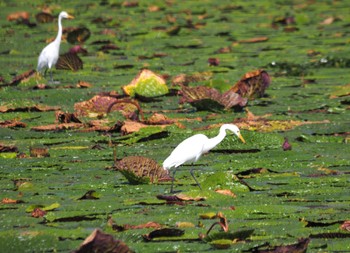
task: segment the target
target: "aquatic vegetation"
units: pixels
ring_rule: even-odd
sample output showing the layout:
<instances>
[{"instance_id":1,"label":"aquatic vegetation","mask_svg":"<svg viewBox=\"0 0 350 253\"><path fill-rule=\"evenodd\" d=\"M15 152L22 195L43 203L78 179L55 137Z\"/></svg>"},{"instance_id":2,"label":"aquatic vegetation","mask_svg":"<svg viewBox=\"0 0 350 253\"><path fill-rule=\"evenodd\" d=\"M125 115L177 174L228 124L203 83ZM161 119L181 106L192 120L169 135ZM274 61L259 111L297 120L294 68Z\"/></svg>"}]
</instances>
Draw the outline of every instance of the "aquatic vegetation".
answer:
<instances>
[{"instance_id":1,"label":"aquatic vegetation","mask_svg":"<svg viewBox=\"0 0 350 253\"><path fill-rule=\"evenodd\" d=\"M178 1L139 0L135 1L67 1L45 2L33 1L7 1L1 3L0 112L0 188L1 194L0 249L10 252L86 252L87 248L106 251L106 247L127 252L223 252L225 247L229 252L274 251L349 251L349 171L349 74L348 7L346 1L283 2L259 1ZM203 155L194 168L195 176L202 187L201 191L188 174L188 167L179 168L174 185L182 193L170 194L171 182L159 179L159 174L143 183L149 172L162 172L161 163L182 140L199 133L215 137L221 124L237 124L246 142L242 143L236 138L226 138L212 151ZM64 63L64 69L55 72L55 79L61 83L49 83L46 78L38 76L35 70L38 56L44 45L51 42L57 31L57 16L63 9L76 17L64 26L61 47ZM128 178L114 170L114 147L118 150L117 159L132 158L129 170L137 169ZM153 73L150 78L128 86L145 69ZM154 165L141 171L144 160Z\"/></svg>"}]
</instances>

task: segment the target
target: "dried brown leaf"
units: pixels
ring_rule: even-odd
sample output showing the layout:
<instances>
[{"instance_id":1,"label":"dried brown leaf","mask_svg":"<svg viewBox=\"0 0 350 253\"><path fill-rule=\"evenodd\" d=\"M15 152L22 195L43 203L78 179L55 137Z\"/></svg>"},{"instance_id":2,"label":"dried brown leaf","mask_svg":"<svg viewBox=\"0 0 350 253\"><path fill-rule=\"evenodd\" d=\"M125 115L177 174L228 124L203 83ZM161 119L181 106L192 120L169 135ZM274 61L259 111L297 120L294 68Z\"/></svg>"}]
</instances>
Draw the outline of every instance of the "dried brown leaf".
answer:
<instances>
[{"instance_id":1,"label":"dried brown leaf","mask_svg":"<svg viewBox=\"0 0 350 253\"><path fill-rule=\"evenodd\" d=\"M64 123L60 124L51 124L49 125L32 127L31 130L38 131L58 131L75 129L79 129L84 127L84 124L80 123Z\"/></svg>"},{"instance_id":2,"label":"dried brown leaf","mask_svg":"<svg viewBox=\"0 0 350 253\"><path fill-rule=\"evenodd\" d=\"M10 145L9 146L4 144L0 143L0 153L3 152L18 152L18 148L16 146Z\"/></svg>"},{"instance_id":3,"label":"dried brown leaf","mask_svg":"<svg viewBox=\"0 0 350 253\"><path fill-rule=\"evenodd\" d=\"M231 191L232 190L226 189L218 189L214 191L216 192L223 195L230 196L234 198L236 197L236 194Z\"/></svg>"},{"instance_id":4,"label":"dried brown leaf","mask_svg":"<svg viewBox=\"0 0 350 253\"><path fill-rule=\"evenodd\" d=\"M53 22L54 18L55 17L51 14L46 12L40 12L35 15L36 21L40 23L49 23Z\"/></svg>"},{"instance_id":5,"label":"dried brown leaf","mask_svg":"<svg viewBox=\"0 0 350 253\"><path fill-rule=\"evenodd\" d=\"M50 150L46 147L30 147L30 156L33 157L48 157L50 156L49 151Z\"/></svg>"},{"instance_id":6,"label":"dried brown leaf","mask_svg":"<svg viewBox=\"0 0 350 253\"><path fill-rule=\"evenodd\" d=\"M73 253L94 253L98 252L109 253L132 253L135 251L133 251L123 242L119 240L114 239L112 235L108 234L105 233L98 229L95 229L84 241L77 250L73 251Z\"/></svg>"},{"instance_id":7,"label":"dried brown leaf","mask_svg":"<svg viewBox=\"0 0 350 253\"><path fill-rule=\"evenodd\" d=\"M150 158L141 156L129 156L119 160L115 161L114 167L119 171L125 176L126 176L130 183L135 183L135 184L143 182L149 182L153 183L158 181L171 180L168 174L168 171L163 169L163 167L159 165L156 161Z\"/></svg>"},{"instance_id":8,"label":"dried brown leaf","mask_svg":"<svg viewBox=\"0 0 350 253\"><path fill-rule=\"evenodd\" d=\"M89 29L85 27L79 27L81 28L76 28L68 32L67 37L67 41L72 44L81 43L82 43L89 39L91 33Z\"/></svg>"},{"instance_id":9,"label":"dried brown leaf","mask_svg":"<svg viewBox=\"0 0 350 253\"><path fill-rule=\"evenodd\" d=\"M269 38L265 36L261 37L257 37L243 40L240 40L237 42L242 43L256 43L268 41Z\"/></svg>"},{"instance_id":10,"label":"dried brown leaf","mask_svg":"<svg viewBox=\"0 0 350 253\"><path fill-rule=\"evenodd\" d=\"M62 55L60 55L58 60L57 61L56 65L56 69L68 70L77 71L80 69L83 69L83 63L79 56L77 54L68 52Z\"/></svg>"},{"instance_id":11,"label":"dried brown leaf","mask_svg":"<svg viewBox=\"0 0 350 253\"><path fill-rule=\"evenodd\" d=\"M30 16L29 12L24 11L21 11L17 12L11 13L7 16L7 20L10 21L14 21L29 20Z\"/></svg>"},{"instance_id":12,"label":"dried brown leaf","mask_svg":"<svg viewBox=\"0 0 350 253\"><path fill-rule=\"evenodd\" d=\"M230 90L222 94L214 88L204 86L190 87L182 86L181 92L182 96L179 103L189 103L195 107L199 110L218 110L229 109L236 106L242 107L246 105L247 99L243 98L238 94Z\"/></svg>"},{"instance_id":13,"label":"dried brown leaf","mask_svg":"<svg viewBox=\"0 0 350 253\"><path fill-rule=\"evenodd\" d=\"M36 208L32 211L31 216L35 218L39 218L45 216L47 212L39 208Z\"/></svg>"},{"instance_id":14,"label":"dried brown leaf","mask_svg":"<svg viewBox=\"0 0 350 253\"><path fill-rule=\"evenodd\" d=\"M97 95L90 99L90 100L77 103L73 106L77 116L96 116L99 114L105 114L109 113L113 111L121 111L124 116L129 117L133 113L139 112L142 117L142 111L137 101L129 99L119 99L111 96Z\"/></svg>"},{"instance_id":15,"label":"dried brown leaf","mask_svg":"<svg viewBox=\"0 0 350 253\"><path fill-rule=\"evenodd\" d=\"M15 127L25 128L26 126L26 124L15 119L11 120L0 121L0 127L5 128L17 128Z\"/></svg>"},{"instance_id":16,"label":"dried brown leaf","mask_svg":"<svg viewBox=\"0 0 350 253\"><path fill-rule=\"evenodd\" d=\"M250 99L261 97L265 94L265 89L269 86L270 82L271 82L270 77L266 71L262 70L257 70L255 71L247 72L230 90L236 93L237 93L243 97L246 97Z\"/></svg>"},{"instance_id":17,"label":"dried brown leaf","mask_svg":"<svg viewBox=\"0 0 350 253\"><path fill-rule=\"evenodd\" d=\"M14 204L23 203L23 201L21 200L17 200L9 198L3 198L1 202L3 204Z\"/></svg>"},{"instance_id":18,"label":"dried brown leaf","mask_svg":"<svg viewBox=\"0 0 350 253\"><path fill-rule=\"evenodd\" d=\"M341 230L349 231L350 233L350 220L348 220L344 221L344 222L340 227Z\"/></svg>"}]
</instances>

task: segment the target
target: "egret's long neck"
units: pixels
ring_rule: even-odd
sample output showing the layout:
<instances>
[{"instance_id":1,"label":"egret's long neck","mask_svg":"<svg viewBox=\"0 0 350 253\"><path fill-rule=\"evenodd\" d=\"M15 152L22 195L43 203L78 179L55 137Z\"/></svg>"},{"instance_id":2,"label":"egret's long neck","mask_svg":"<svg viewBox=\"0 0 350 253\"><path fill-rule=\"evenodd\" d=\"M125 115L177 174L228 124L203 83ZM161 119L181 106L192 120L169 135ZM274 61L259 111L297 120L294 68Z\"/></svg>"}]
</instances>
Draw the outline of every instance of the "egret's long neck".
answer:
<instances>
[{"instance_id":1,"label":"egret's long neck","mask_svg":"<svg viewBox=\"0 0 350 253\"><path fill-rule=\"evenodd\" d=\"M55 40L56 43L60 43L62 35L62 26L61 22L62 18L59 16L58 21L58 32L56 37Z\"/></svg>"},{"instance_id":2,"label":"egret's long neck","mask_svg":"<svg viewBox=\"0 0 350 253\"><path fill-rule=\"evenodd\" d=\"M216 137L212 138L210 138L206 144L204 146L203 151L206 152L207 152L216 146L225 138L226 134L226 128L220 128L220 132L219 133Z\"/></svg>"}]
</instances>

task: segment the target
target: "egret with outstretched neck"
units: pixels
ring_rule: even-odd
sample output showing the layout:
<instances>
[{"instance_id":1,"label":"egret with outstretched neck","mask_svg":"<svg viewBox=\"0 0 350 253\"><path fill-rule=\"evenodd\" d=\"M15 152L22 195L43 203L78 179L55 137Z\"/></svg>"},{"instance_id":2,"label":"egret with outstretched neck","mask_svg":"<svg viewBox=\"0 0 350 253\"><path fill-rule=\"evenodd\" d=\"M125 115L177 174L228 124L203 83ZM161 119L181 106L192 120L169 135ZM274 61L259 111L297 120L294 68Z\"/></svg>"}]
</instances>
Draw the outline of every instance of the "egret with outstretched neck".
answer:
<instances>
[{"instance_id":1,"label":"egret with outstretched neck","mask_svg":"<svg viewBox=\"0 0 350 253\"><path fill-rule=\"evenodd\" d=\"M220 127L219 134L213 138L209 138L203 134L197 134L186 139L179 144L172 152L169 157L164 160L163 164L163 168L167 170L174 168L173 173L171 189L171 194L173 191L173 185L175 177L176 168L185 163L192 162L196 162L201 156L203 154L209 151L218 145L225 138L226 134L226 130L233 132L244 144L245 141L241 134L239 129L236 125L232 124L225 124ZM190 173L200 189L202 188L193 173L193 168L190 168Z\"/></svg>"},{"instance_id":2,"label":"egret with outstretched neck","mask_svg":"<svg viewBox=\"0 0 350 253\"><path fill-rule=\"evenodd\" d=\"M50 74L51 82L53 82L52 72L51 68L55 65L59 57L59 53L62 34L62 19L64 18L68 19L72 19L75 18L67 13L68 12L63 11L59 14L58 19L58 32L56 37L55 40L45 47L41 52L38 59L37 71L42 72L44 68L45 70L45 75L47 70L49 70Z\"/></svg>"}]
</instances>

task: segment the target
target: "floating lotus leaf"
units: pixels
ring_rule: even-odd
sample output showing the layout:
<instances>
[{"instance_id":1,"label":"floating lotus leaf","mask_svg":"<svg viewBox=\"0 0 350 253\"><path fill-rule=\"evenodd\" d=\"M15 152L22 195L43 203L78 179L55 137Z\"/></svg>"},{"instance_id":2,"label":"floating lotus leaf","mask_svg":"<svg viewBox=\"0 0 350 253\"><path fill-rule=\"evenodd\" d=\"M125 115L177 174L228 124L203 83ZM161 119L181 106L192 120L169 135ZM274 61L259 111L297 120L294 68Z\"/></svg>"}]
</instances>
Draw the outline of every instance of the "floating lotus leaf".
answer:
<instances>
[{"instance_id":1,"label":"floating lotus leaf","mask_svg":"<svg viewBox=\"0 0 350 253\"><path fill-rule=\"evenodd\" d=\"M56 64L56 69L59 69L76 71L80 69L83 69L83 63L81 59L77 54L68 52L68 53L61 55L60 55L58 60Z\"/></svg>"},{"instance_id":2,"label":"floating lotus leaf","mask_svg":"<svg viewBox=\"0 0 350 253\"><path fill-rule=\"evenodd\" d=\"M185 102L189 103L195 107L199 110L206 110L213 111L218 110L229 109L236 106L240 107L244 107L247 103L247 99L243 98L238 94L232 91L228 91L222 94L214 88L204 86L190 87L182 86L181 92L182 96L180 103L185 103Z\"/></svg>"},{"instance_id":3,"label":"floating lotus leaf","mask_svg":"<svg viewBox=\"0 0 350 253\"><path fill-rule=\"evenodd\" d=\"M41 12L35 15L35 17L37 22L42 23L49 23L53 22L54 18L50 13L42 12Z\"/></svg>"},{"instance_id":4,"label":"floating lotus leaf","mask_svg":"<svg viewBox=\"0 0 350 253\"><path fill-rule=\"evenodd\" d=\"M120 171L127 179L131 184L148 184L149 182L154 183L161 179L168 178L168 172L154 160L146 157L138 156L130 156L122 159L118 161L116 161L115 166L116 170Z\"/></svg>"},{"instance_id":5,"label":"floating lotus leaf","mask_svg":"<svg viewBox=\"0 0 350 253\"><path fill-rule=\"evenodd\" d=\"M246 97L250 99L258 98L263 96L265 92L265 89L269 86L270 82L271 82L270 77L266 71L262 70L255 70L257 71L252 71L245 74L230 90L244 97Z\"/></svg>"},{"instance_id":6,"label":"floating lotus leaf","mask_svg":"<svg viewBox=\"0 0 350 253\"><path fill-rule=\"evenodd\" d=\"M130 84L123 86L123 90L127 95L132 96L139 95L139 96L148 98L153 97L161 96L168 93L168 91L169 91L164 78L147 69L143 69L145 70L140 71L138 75L132 80Z\"/></svg>"},{"instance_id":7,"label":"floating lotus leaf","mask_svg":"<svg viewBox=\"0 0 350 253\"><path fill-rule=\"evenodd\" d=\"M126 116L139 110L140 108L137 101L119 99L109 96L97 95L90 99L90 100L77 103L74 106L75 111L77 116L90 116L98 114L106 114L113 111L121 111L125 117Z\"/></svg>"},{"instance_id":8,"label":"floating lotus leaf","mask_svg":"<svg viewBox=\"0 0 350 253\"><path fill-rule=\"evenodd\" d=\"M82 28L77 28L71 31L67 34L67 41L72 44L85 42L90 37L91 33L89 29L85 27L80 27Z\"/></svg>"}]
</instances>

